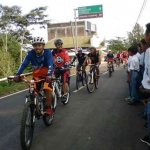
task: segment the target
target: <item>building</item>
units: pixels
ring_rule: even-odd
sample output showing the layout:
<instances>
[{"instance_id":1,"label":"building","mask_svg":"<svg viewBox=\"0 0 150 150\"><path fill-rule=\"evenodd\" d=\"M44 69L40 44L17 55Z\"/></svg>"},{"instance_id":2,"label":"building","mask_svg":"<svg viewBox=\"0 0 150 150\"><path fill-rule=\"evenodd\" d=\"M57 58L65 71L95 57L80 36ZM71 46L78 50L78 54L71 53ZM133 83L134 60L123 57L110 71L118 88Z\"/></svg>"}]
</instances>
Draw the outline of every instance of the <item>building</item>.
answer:
<instances>
[{"instance_id":1,"label":"building","mask_svg":"<svg viewBox=\"0 0 150 150\"><path fill-rule=\"evenodd\" d=\"M48 27L48 41L49 41L55 38L69 37L73 37L75 32L75 22L67 22L65 23L59 23L49 24ZM96 25L91 23L92 22L86 21L78 21L77 24L77 33L79 37L82 36L92 36L96 34Z\"/></svg>"}]
</instances>

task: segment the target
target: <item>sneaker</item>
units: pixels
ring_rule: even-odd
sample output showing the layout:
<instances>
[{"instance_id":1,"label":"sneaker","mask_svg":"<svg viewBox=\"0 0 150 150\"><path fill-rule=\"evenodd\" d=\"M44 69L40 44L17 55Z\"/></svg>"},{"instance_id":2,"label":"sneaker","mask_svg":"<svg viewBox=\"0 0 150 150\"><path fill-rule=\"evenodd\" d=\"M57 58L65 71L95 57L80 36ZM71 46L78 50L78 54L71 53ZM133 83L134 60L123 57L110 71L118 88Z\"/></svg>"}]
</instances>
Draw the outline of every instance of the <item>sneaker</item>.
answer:
<instances>
[{"instance_id":1,"label":"sneaker","mask_svg":"<svg viewBox=\"0 0 150 150\"><path fill-rule=\"evenodd\" d=\"M130 101L129 100L128 105L135 105L137 103L134 101Z\"/></svg>"},{"instance_id":2,"label":"sneaker","mask_svg":"<svg viewBox=\"0 0 150 150\"><path fill-rule=\"evenodd\" d=\"M144 143L146 143L149 147L150 145L150 141L148 135L142 138L139 139Z\"/></svg>"},{"instance_id":3,"label":"sneaker","mask_svg":"<svg viewBox=\"0 0 150 150\"><path fill-rule=\"evenodd\" d=\"M131 100L131 98L129 97L124 99L126 100L124 101L128 101L127 102Z\"/></svg>"},{"instance_id":4,"label":"sneaker","mask_svg":"<svg viewBox=\"0 0 150 150\"><path fill-rule=\"evenodd\" d=\"M52 109L49 107L47 107L45 111L46 116L47 115L51 115L52 113Z\"/></svg>"},{"instance_id":5,"label":"sneaker","mask_svg":"<svg viewBox=\"0 0 150 150\"><path fill-rule=\"evenodd\" d=\"M67 97L67 93L62 96L62 101L66 101Z\"/></svg>"}]
</instances>

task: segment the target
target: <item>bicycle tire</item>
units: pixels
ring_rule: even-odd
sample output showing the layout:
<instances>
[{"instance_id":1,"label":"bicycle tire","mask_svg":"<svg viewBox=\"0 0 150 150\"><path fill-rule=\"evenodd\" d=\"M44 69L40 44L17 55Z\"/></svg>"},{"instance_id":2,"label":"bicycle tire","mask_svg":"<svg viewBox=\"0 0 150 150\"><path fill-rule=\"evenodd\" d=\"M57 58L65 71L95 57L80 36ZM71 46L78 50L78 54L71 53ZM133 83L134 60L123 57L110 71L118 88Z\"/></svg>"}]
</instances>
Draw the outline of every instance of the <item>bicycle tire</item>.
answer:
<instances>
[{"instance_id":1,"label":"bicycle tire","mask_svg":"<svg viewBox=\"0 0 150 150\"><path fill-rule=\"evenodd\" d=\"M82 72L82 85L85 86L86 84L86 72Z\"/></svg>"},{"instance_id":2,"label":"bicycle tire","mask_svg":"<svg viewBox=\"0 0 150 150\"><path fill-rule=\"evenodd\" d=\"M77 72L76 77L76 88L78 91L79 87L79 74Z\"/></svg>"},{"instance_id":3,"label":"bicycle tire","mask_svg":"<svg viewBox=\"0 0 150 150\"><path fill-rule=\"evenodd\" d=\"M99 78L97 78L93 79L96 80L94 82L95 84L95 88L98 89L99 85ZM94 76L96 77L96 75Z\"/></svg>"},{"instance_id":4,"label":"bicycle tire","mask_svg":"<svg viewBox=\"0 0 150 150\"><path fill-rule=\"evenodd\" d=\"M24 107L22 115L21 123L20 134L20 138L21 146L23 150L28 150L31 146L33 138L34 126L34 120L33 122L34 114L34 106L32 102L27 102ZM28 110L30 107L31 115L31 127L30 125L31 129L30 134L31 134L30 141L28 142L26 142L26 122L28 115Z\"/></svg>"},{"instance_id":5,"label":"bicycle tire","mask_svg":"<svg viewBox=\"0 0 150 150\"><path fill-rule=\"evenodd\" d=\"M94 80L93 83L89 83L92 84L92 89L89 88L89 86L88 79L92 77L91 74L88 74L87 76L86 85L88 92L91 93L93 92L95 88L94 84Z\"/></svg>"}]
</instances>

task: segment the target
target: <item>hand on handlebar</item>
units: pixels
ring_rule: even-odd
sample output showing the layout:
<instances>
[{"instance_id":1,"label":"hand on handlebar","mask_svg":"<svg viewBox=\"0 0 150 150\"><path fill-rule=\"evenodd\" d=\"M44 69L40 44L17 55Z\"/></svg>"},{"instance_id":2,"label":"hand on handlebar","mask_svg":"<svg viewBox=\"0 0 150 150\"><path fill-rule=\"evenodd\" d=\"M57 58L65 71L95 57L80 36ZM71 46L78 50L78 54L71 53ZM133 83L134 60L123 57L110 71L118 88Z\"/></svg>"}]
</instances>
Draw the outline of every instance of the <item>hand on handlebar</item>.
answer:
<instances>
[{"instance_id":1,"label":"hand on handlebar","mask_svg":"<svg viewBox=\"0 0 150 150\"><path fill-rule=\"evenodd\" d=\"M46 76L45 82L46 81L48 83L52 82L51 81L51 76Z\"/></svg>"},{"instance_id":2,"label":"hand on handlebar","mask_svg":"<svg viewBox=\"0 0 150 150\"><path fill-rule=\"evenodd\" d=\"M15 75L13 79L14 82L20 82L21 80L19 75Z\"/></svg>"}]
</instances>

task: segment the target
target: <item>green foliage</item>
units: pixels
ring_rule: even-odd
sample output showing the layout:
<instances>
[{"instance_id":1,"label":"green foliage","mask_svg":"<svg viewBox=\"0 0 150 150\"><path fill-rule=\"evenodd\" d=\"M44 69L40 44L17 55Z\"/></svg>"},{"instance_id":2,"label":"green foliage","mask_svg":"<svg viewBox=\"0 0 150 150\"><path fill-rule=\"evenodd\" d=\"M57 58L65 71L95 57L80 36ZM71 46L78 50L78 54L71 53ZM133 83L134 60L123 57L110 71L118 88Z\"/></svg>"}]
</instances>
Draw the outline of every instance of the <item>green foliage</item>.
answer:
<instances>
[{"instance_id":1,"label":"green foliage","mask_svg":"<svg viewBox=\"0 0 150 150\"><path fill-rule=\"evenodd\" d=\"M131 32L128 32L128 42L130 46L137 46L140 42L140 40L144 38L144 31L143 27L142 27L138 24L136 24L134 28L133 28Z\"/></svg>"},{"instance_id":2,"label":"green foliage","mask_svg":"<svg viewBox=\"0 0 150 150\"><path fill-rule=\"evenodd\" d=\"M108 45L108 49L110 49L114 52L115 52L127 49L126 44L125 45L126 40L124 38L118 37L116 38L118 39L112 39L107 41Z\"/></svg>"},{"instance_id":3,"label":"green foliage","mask_svg":"<svg viewBox=\"0 0 150 150\"><path fill-rule=\"evenodd\" d=\"M5 52L5 48L3 46L1 51L0 49L0 57L1 55L0 63L0 67L1 65L0 70L0 77L6 77L10 75L11 75L15 74L13 72L15 69L15 62L11 55L10 54L10 53Z\"/></svg>"},{"instance_id":4,"label":"green foliage","mask_svg":"<svg viewBox=\"0 0 150 150\"><path fill-rule=\"evenodd\" d=\"M34 9L30 11L26 14L22 14L22 12L21 7L17 6L16 5L11 7L9 6L0 5L0 53L1 57L0 62L1 67L0 70L0 78L5 76L12 75L16 72L20 64L20 63L26 54L27 53L23 51L21 54L21 49L27 49L27 44L29 44L32 37L31 33L29 32L28 27L31 25L41 25L41 27L46 24L50 22L50 20L47 20L47 15L45 15L45 11L47 10L47 7L39 7ZM31 70L31 65L29 65L24 72L30 72Z\"/></svg>"}]
</instances>

